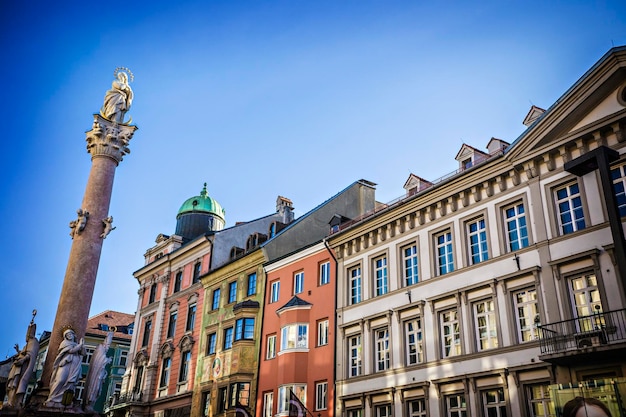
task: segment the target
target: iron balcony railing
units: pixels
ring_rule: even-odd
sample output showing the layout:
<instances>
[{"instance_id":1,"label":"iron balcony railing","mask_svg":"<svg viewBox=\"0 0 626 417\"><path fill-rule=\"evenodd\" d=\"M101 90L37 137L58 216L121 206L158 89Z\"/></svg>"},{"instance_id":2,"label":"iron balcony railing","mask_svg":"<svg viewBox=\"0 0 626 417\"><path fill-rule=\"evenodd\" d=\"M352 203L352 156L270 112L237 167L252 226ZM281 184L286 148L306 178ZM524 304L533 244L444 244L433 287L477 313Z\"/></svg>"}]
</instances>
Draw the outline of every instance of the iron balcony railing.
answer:
<instances>
[{"instance_id":1,"label":"iron balcony railing","mask_svg":"<svg viewBox=\"0 0 626 417\"><path fill-rule=\"evenodd\" d=\"M541 354L548 355L577 351L620 343L626 343L626 309L605 312L598 312L591 315L538 326L540 341Z\"/></svg>"}]
</instances>

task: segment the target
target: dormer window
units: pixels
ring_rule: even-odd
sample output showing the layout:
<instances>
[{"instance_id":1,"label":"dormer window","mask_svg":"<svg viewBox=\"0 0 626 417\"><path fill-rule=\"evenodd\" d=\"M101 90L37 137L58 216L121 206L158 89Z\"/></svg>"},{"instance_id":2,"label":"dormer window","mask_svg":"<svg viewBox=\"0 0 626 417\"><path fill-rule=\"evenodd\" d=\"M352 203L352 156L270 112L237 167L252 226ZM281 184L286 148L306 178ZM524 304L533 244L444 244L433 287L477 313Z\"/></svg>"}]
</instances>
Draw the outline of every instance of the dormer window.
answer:
<instances>
[{"instance_id":1,"label":"dormer window","mask_svg":"<svg viewBox=\"0 0 626 417\"><path fill-rule=\"evenodd\" d=\"M464 143L455 158L459 163L459 170L466 170L485 160L489 159L489 154L486 153Z\"/></svg>"},{"instance_id":2,"label":"dormer window","mask_svg":"<svg viewBox=\"0 0 626 417\"><path fill-rule=\"evenodd\" d=\"M269 231L269 237L270 239L274 237L276 233L276 223L272 223L270 226Z\"/></svg>"},{"instance_id":3,"label":"dormer window","mask_svg":"<svg viewBox=\"0 0 626 417\"><path fill-rule=\"evenodd\" d=\"M466 169L471 168L472 164L472 159L470 158L463 160L461 164L462 164L462 169Z\"/></svg>"}]
</instances>

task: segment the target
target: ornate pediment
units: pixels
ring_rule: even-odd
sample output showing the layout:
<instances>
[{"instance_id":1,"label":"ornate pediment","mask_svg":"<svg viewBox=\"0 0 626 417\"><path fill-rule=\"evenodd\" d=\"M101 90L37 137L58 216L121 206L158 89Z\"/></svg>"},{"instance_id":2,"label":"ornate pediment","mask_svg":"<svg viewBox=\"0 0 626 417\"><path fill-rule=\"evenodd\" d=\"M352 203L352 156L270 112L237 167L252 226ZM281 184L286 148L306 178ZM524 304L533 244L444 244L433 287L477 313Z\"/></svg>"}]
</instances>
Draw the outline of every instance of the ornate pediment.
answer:
<instances>
[{"instance_id":1,"label":"ornate pediment","mask_svg":"<svg viewBox=\"0 0 626 417\"><path fill-rule=\"evenodd\" d=\"M144 348L137 352L133 361L136 366L145 366L148 362L149 356L146 349Z\"/></svg>"},{"instance_id":2,"label":"ornate pediment","mask_svg":"<svg viewBox=\"0 0 626 417\"><path fill-rule=\"evenodd\" d=\"M172 342L170 341L166 341L161 347L159 351L159 353L162 358L166 358L171 357L173 353L175 348Z\"/></svg>"},{"instance_id":3,"label":"ornate pediment","mask_svg":"<svg viewBox=\"0 0 626 417\"><path fill-rule=\"evenodd\" d=\"M181 339L179 343L179 347L182 352L189 351L190 351L192 347L195 342L192 336L190 335L186 335L181 338Z\"/></svg>"}]
</instances>

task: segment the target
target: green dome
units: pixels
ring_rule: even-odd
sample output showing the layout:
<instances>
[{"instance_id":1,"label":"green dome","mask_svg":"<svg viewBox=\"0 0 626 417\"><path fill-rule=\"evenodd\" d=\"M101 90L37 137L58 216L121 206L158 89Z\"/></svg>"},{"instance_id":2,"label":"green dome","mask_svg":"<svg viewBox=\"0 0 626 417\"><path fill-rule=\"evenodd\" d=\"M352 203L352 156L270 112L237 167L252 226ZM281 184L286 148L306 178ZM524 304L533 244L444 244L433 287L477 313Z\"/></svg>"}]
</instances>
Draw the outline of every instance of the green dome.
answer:
<instances>
[{"instance_id":1,"label":"green dome","mask_svg":"<svg viewBox=\"0 0 626 417\"><path fill-rule=\"evenodd\" d=\"M178 212L177 217L187 213L209 213L221 218L219 219L225 220L225 211L217 201L210 197L207 192L207 184L204 182L204 186L199 196L197 196L187 199L182 205Z\"/></svg>"}]
</instances>

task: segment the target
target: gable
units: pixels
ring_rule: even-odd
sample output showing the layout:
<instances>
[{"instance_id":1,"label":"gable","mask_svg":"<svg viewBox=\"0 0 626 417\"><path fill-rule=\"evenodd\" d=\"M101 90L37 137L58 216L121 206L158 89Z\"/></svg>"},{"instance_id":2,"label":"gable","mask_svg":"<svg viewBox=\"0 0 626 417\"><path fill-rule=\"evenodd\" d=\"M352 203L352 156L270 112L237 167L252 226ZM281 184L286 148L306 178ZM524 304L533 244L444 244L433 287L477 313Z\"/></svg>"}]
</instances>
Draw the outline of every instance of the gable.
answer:
<instances>
[{"instance_id":1,"label":"gable","mask_svg":"<svg viewBox=\"0 0 626 417\"><path fill-rule=\"evenodd\" d=\"M610 123L626 115L626 103L618 97L626 86L626 47L622 46L611 50L606 54L571 87L532 125L519 137L513 143L506 157L512 161L520 158L542 153L547 148L557 146L562 142L571 140L571 135L582 134L599 123Z\"/></svg>"}]
</instances>

